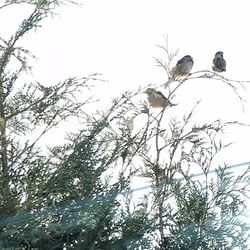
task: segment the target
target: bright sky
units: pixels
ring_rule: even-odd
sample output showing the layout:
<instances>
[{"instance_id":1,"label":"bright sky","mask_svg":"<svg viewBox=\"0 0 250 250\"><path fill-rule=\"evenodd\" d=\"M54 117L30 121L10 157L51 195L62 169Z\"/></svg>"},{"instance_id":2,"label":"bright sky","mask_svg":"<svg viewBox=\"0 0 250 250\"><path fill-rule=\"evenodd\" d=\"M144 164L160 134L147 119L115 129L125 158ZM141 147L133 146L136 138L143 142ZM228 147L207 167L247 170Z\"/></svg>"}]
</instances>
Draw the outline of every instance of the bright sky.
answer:
<instances>
[{"instance_id":1,"label":"bright sky","mask_svg":"<svg viewBox=\"0 0 250 250\"><path fill-rule=\"evenodd\" d=\"M96 95L105 101L109 101L111 97L115 97L124 91L137 89L140 85L145 86L149 84L160 85L166 81L167 77L164 71L155 65L154 57L163 57L167 56L155 44L164 45L165 37L168 36L170 51L180 50L175 62L183 56L189 53L194 59L193 71L205 69L211 69L212 60L216 51L222 50L227 63L227 71L224 75L230 79L245 80L250 80L249 61L250 51L249 46L250 42L249 27L250 19L249 10L250 4L248 0L235 1L219 0L200 1L196 0L104 0L81 0L82 7L72 6L64 6L57 10L58 16L44 22L43 27L38 29L36 33L30 33L22 41L23 45L37 56L38 61L34 62L34 78L45 84L50 84L64 79L71 76L84 76L97 72L103 74L102 78L108 80L99 84ZM197 80L185 83L176 96L173 101L180 104L168 112L172 116L181 116L185 113L188 113L198 100L202 99L202 102L196 113L196 119L200 122L210 122L220 117L223 121L234 120L239 120L250 124L250 102L245 103L245 113L243 113L240 103L232 91L221 83L215 81ZM249 149L250 128L236 128L227 133L227 138L236 142L221 158L231 164L250 160ZM1 26L0 35L6 38L13 33L20 22L27 14L30 8L25 5L12 7L1 10L0 22L9 24ZM241 92L246 100L250 100L250 86L247 86L248 92ZM141 98L146 100L146 96L142 95Z\"/></svg>"}]
</instances>

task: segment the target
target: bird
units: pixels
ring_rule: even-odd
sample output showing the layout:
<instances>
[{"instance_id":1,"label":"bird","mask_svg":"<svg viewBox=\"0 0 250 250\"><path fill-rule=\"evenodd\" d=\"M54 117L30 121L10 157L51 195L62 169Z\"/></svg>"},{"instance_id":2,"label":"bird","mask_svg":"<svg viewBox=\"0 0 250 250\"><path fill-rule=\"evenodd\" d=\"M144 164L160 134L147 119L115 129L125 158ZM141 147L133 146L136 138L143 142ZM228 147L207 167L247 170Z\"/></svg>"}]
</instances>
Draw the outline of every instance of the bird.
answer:
<instances>
[{"instance_id":1,"label":"bird","mask_svg":"<svg viewBox=\"0 0 250 250\"><path fill-rule=\"evenodd\" d=\"M224 58L223 59L223 55L224 53L220 51L216 52L215 56L214 56L212 69L217 72L222 72L226 71L226 62Z\"/></svg>"},{"instance_id":2,"label":"bird","mask_svg":"<svg viewBox=\"0 0 250 250\"><path fill-rule=\"evenodd\" d=\"M194 63L193 59L190 55L186 55L177 62L177 63L172 69L170 73L170 77L166 85L167 86L178 77L184 77L189 75L192 69Z\"/></svg>"},{"instance_id":3,"label":"bird","mask_svg":"<svg viewBox=\"0 0 250 250\"><path fill-rule=\"evenodd\" d=\"M170 102L162 93L162 92L155 90L157 89L152 88L148 88L145 92L148 96L148 100L149 104L152 108L164 108L168 106L170 107L173 106L177 105Z\"/></svg>"}]
</instances>

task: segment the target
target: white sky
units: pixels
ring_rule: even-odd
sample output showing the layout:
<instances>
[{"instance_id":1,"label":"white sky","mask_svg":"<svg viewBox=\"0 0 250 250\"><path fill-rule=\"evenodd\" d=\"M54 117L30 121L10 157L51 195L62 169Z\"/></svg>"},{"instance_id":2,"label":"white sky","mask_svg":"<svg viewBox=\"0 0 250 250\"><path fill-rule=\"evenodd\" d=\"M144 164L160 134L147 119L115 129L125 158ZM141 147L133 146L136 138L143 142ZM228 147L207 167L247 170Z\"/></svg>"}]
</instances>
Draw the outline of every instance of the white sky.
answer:
<instances>
[{"instance_id":1,"label":"white sky","mask_svg":"<svg viewBox=\"0 0 250 250\"><path fill-rule=\"evenodd\" d=\"M169 37L169 48L174 51L180 49L175 62L183 56L189 53L194 59L193 71L211 68L212 59L216 51L223 50L227 65L227 71L224 75L229 78L240 80L250 80L249 62L250 52L249 46L250 42L249 28L250 18L249 12L250 2L246 0L237 1L219 0L202 1L196 0L104 0L82 0L82 7L72 6L65 6L58 9L58 16L43 23L43 27L38 29L36 33L30 32L20 43L40 59L34 63L34 78L45 84L50 84L64 79L71 76L84 76L97 72L103 74L102 78L109 81L105 83L99 83L97 89L97 96L101 97L102 101L107 101L125 91L136 89L140 86L145 86L151 83L157 85L164 83L167 77L164 71L155 65L154 57L163 57L167 56L155 44L163 45L165 37ZM230 120L237 120L250 123L250 109L249 100L245 105L245 113L243 113L239 102L233 92L224 85L218 82L202 80L187 81L177 94L174 101L180 104L171 110L169 116L181 116L189 111L200 98L202 102L196 113L198 122L209 122L220 117L225 121ZM237 142L222 155L223 160L231 164L250 160L249 149L250 128L235 128L227 133L227 139ZM0 36L6 38L13 33L20 22L27 14L30 8L23 4L23 7L17 6L1 10L0 23L9 25L1 25ZM247 92L242 92L245 99L250 100L250 86ZM102 105L97 104L96 109L103 109ZM142 95L141 98L146 100L146 96Z\"/></svg>"}]
</instances>

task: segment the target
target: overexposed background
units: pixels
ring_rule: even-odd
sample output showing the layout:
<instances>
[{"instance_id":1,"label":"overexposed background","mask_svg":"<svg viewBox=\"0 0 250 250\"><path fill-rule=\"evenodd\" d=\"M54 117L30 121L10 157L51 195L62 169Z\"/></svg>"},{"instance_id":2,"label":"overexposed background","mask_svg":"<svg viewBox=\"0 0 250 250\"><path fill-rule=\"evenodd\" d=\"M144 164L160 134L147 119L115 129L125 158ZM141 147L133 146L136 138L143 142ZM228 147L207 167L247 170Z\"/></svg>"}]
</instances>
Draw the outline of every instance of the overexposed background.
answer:
<instances>
[{"instance_id":1,"label":"overexposed background","mask_svg":"<svg viewBox=\"0 0 250 250\"><path fill-rule=\"evenodd\" d=\"M149 84L160 85L166 81L167 77L165 72L155 64L154 57L163 57L167 56L155 44L164 45L166 36L168 37L170 51L180 50L174 62L189 53L194 59L193 71L211 69L212 60L215 52L219 50L223 51L227 64L227 72L223 74L227 78L239 80L250 80L249 62L250 54L249 46L250 42L249 27L250 19L249 10L250 4L248 0L243 0L239 2L223 0L219 1L175 0L81 0L81 7L66 5L58 9L56 16L43 22L43 26L35 32L32 31L20 41L20 45L30 50L38 59L33 61L33 75L29 77L49 85L72 76L85 76L97 72L102 74L101 78L108 81L98 83L95 92L96 97L101 99L96 104L95 109L103 109L103 103L108 104L112 97L118 96L125 91L134 90L141 86L145 86ZM173 101L179 105L168 112L172 116L180 116L189 112L198 100L203 100L196 112L195 118L199 123L210 122L219 118L225 121L237 120L241 122L250 124L250 83L246 85L247 91L242 91L243 98L246 100L244 113L239 101L231 89L217 81L199 80L187 81L179 91ZM220 160L232 164L250 161L249 150L250 127L236 127L227 131L225 139L236 143L221 154ZM14 32L22 20L32 10L26 5L18 5L1 10L0 20L1 24L0 36L6 39ZM48 143L60 143L63 139L63 131L58 130L58 138ZM140 97L146 100L146 94Z\"/></svg>"}]
</instances>

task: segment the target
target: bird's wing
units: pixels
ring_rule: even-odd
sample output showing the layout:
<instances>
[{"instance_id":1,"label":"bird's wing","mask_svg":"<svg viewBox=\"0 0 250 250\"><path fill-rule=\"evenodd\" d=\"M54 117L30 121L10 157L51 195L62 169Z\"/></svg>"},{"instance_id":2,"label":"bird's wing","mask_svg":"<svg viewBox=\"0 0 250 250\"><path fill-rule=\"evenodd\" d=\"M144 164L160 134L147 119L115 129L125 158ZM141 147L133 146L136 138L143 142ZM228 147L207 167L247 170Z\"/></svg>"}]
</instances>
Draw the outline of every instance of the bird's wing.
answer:
<instances>
[{"instance_id":1,"label":"bird's wing","mask_svg":"<svg viewBox=\"0 0 250 250\"><path fill-rule=\"evenodd\" d=\"M226 62L224 58L222 58L222 62L225 69L226 67Z\"/></svg>"},{"instance_id":2,"label":"bird's wing","mask_svg":"<svg viewBox=\"0 0 250 250\"><path fill-rule=\"evenodd\" d=\"M214 58L213 62L216 67L222 69L224 69L226 66L226 60L225 62L224 58Z\"/></svg>"},{"instance_id":3,"label":"bird's wing","mask_svg":"<svg viewBox=\"0 0 250 250\"><path fill-rule=\"evenodd\" d=\"M157 96L166 100L169 100L161 93L163 92L157 91Z\"/></svg>"},{"instance_id":4,"label":"bird's wing","mask_svg":"<svg viewBox=\"0 0 250 250\"><path fill-rule=\"evenodd\" d=\"M185 58L183 58L179 60L176 65L180 65L184 63L185 62Z\"/></svg>"},{"instance_id":5,"label":"bird's wing","mask_svg":"<svg viewBox=\"0 0 250 250\"><path fill-rule=\"evenodd\" d=\"M216 65L216 61L217 59L218 58L214 57L213 62L214 65Z\"/></svg>"},{"instance_id":6,"label":"bird's wing","mask_svg":"<svg viewBox=\"0 0 250 250\"><path fill-rule=\"evenodd\" d=\"M168 98L167 98L159 91L157 91L157 93L158 97L162 98L162 100L163 98L166 106L170 106L170 107L178 105L179 104L175 104L169 101Z\"/></svg>"}]
</instances>

